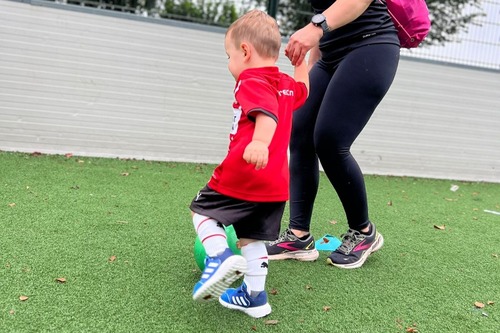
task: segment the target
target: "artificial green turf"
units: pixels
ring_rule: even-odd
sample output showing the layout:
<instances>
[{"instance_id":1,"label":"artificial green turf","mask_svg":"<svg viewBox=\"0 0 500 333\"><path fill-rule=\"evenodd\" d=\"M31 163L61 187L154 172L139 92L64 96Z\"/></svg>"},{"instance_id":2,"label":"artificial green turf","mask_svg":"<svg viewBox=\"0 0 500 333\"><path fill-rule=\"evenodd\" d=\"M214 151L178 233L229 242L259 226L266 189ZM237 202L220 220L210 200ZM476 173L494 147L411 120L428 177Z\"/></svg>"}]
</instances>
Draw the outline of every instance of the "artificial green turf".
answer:
<instances>
[{"instance_id":1,"label":"artificial green turf","mask_svg":"<svg viewBox=\"0 0 500 333\"><path fill-rule=\"evenodd\" d=\"M0 152L0 332L345 332L500 332L500 217L483 210L500 211L500 184L477 183L397 177L366 176L371 218L385 237L385 247L370 257L360 270L342 270L325 264L327 252L322 252L319 261L312 263L286 261L270 263L267 288L273 313L265 319L256 319L221 307L217 302L198 304L191 299L192 287L201 276L193 257L194 233L188 207L191 200L209 178L214 165L76 157L54 156ZM327 233L338 236L346 230L346 220L336 195L322 174L311 230L317 239ZM475 308L474 302L485 303L484 309ZM450 191L451 185L459 185L458 191ZM65 278L65 283L56 282L56 278ZM27 296L28 300L20 301L19 296Z\"/></svg>"}]
</instances>

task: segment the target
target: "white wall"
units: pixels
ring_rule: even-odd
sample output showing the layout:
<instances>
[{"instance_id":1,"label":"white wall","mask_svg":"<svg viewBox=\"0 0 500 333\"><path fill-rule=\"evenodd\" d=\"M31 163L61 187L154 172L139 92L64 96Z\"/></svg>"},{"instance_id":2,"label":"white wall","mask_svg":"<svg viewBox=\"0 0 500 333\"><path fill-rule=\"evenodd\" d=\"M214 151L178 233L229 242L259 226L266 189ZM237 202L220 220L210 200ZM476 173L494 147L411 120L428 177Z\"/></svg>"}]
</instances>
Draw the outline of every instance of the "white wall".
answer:
<instances>
[{"instance_id":1,"label":"white wall","mask_svg":"<svg viewBox=\"0 0 500 333\"><path fill-rule=\"evenodd\" d=\"M204 162L217 163L226 155L228 133L232 118L231 104L234 81L227 70L227 59L223 47L224 29L166 20L158 20L34 0L30 3L0 0L0 150L111 157L122 157L157 160ZM415 60L406 57L402 59L393 87L354 146L353 151L365 173L500 182L500 77L498 71L475 69ZM292 68L283 56L279 64L285 72L292 73Z\"/></svg>"}]
</instances>

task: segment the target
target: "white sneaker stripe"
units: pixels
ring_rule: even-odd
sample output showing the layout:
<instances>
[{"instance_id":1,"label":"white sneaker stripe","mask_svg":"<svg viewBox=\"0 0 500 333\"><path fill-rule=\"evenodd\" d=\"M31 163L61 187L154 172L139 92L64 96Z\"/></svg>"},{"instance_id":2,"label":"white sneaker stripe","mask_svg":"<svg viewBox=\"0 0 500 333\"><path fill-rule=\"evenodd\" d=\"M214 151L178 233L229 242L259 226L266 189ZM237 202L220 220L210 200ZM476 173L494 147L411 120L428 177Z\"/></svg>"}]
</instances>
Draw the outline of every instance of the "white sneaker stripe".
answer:
<instances>
[{"instance_id":1,"label":"white sneaker stripe","mask_svg":"<svg viewBox=\"0 0 500 333\"><path fill-rule=\"evenodd\" d=\"M232 299L232 301L233 303L238 305L247 307L249 305L247 301L246 301L244 297L233 296Z\"/></svg>"}]
</instances>

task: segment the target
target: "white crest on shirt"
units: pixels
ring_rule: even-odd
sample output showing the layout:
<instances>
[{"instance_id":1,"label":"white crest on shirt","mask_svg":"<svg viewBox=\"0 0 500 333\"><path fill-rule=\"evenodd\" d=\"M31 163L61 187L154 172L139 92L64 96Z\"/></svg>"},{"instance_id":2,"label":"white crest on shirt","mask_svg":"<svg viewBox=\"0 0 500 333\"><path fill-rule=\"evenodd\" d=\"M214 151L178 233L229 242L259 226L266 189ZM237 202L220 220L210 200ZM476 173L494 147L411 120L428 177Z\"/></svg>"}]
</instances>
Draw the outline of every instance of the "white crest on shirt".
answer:
<instances>
[{"instance_id":1,"label":"white crest on shirt","mask_svg":"<svg viewBox=\"0 0 500 333\"><path fill-rule=\"evenodd\" d=\"M241 106L237 107L239 108L233 107L233 121L231 129L230 135L234 135L237 133L238 129L238 124L241 118L242 113ZM238 81L238 82L234 90L234 100L233 105L237 105L239 104L236 100L236 94L240 88L242 81Z\"/></svg>"}]
</instances>

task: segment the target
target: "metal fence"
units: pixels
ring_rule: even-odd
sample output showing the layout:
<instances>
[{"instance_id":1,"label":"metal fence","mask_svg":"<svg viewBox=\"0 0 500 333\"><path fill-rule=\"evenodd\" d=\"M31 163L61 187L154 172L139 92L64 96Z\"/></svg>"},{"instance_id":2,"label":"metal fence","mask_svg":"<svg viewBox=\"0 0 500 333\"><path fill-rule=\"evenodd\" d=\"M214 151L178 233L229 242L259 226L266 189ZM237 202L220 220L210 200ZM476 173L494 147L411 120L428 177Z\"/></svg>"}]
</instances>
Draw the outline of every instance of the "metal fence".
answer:
<instances>
[{"instance_id":1,"label":"metal fence","mask_svg":"<svg viewBox=\"0 0 500 333\"><path fill-rule=\"evenodd\" d=\"M467 31L453 36L453 40L441 45L423 46L412 50L402 49L402 55L410 57L448 63L496 70L500 71L500 0L482 0L481 8L485 15L477 17L469 26ZM156 0L154 7L147 9L143 6L147 0L117 0L113 1L93 0L46 0L73 5L92 7L104 10L120 11L136 15L147 16L162 19L161 16L175 19L213 25L213 22L205 22L199 18L185 17L174 14L164 13L164 6L165 0ZM227 0L227 2L234 4L235 8L240 11L250 8L257 1L245 0ZM309 17L312 13L305 11L295 13L299 16ZM260 8L265 10L267 1L262 0ZM279 6L285 5L278 1Z\"/></svg>"},{"instance_id":2,"label":"metal fence","mask_svg":"<svg viewBox=\"0 0 500 333\"><path fill-rule=\"evenodd\" d=\"M484 68L492 69L500 71L500 0L483 0L481 3L482 10L485 14L474 19L473 23L468 27L468 31L454 36L452 41L442 45L422 47L411 50L402 50L402 54L413 57L425 59Z\"/></svg>"}]
</instances>

